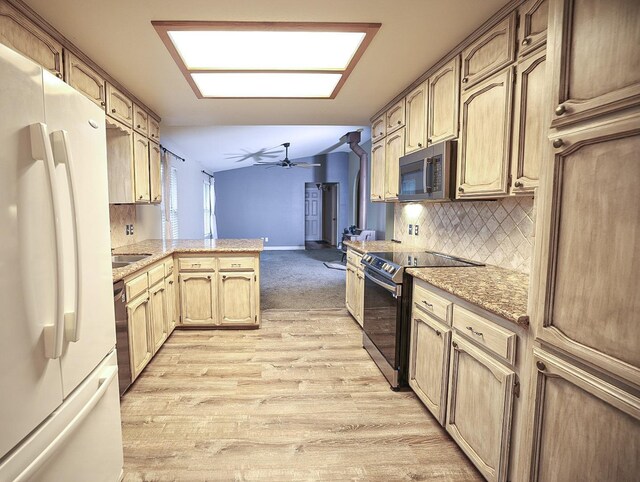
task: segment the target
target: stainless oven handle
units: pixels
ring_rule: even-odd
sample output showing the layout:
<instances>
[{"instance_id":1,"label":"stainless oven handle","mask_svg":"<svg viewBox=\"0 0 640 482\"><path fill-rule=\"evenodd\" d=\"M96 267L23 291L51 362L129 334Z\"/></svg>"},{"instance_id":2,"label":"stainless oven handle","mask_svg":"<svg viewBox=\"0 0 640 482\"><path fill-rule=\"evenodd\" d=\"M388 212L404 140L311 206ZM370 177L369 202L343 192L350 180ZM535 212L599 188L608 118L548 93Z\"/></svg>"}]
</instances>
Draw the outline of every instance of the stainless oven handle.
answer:
<instances>
[{"instance_id":1,"label":"stainless oven handle","mask_svg":"<svg viewBox=\"0 0 640 482\"><path fill-rule=\"evenodd\" d=\"M393 294L394 298L397 298L396 288L395 285L389 285L380 281L377 279L368 274L368 273L365 269L365 277L379 286L383 288Z\"/></svg>"}]
</instances>

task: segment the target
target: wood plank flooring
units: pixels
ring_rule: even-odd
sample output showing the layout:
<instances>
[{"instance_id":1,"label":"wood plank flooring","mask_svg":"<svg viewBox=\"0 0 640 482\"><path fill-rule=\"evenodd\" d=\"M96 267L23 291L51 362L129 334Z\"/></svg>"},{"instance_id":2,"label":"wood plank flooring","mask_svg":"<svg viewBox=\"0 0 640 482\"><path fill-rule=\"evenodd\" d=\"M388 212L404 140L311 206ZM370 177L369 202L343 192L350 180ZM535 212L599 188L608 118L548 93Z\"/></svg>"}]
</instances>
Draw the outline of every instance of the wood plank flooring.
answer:
<instances>
[{"instance_id":1,"label":"wood plank flooring","mask_svg":"<svg viewBox=\"0 0 640 482\"><path fill-rule=\"evenodd\" d=\"M362 346L360 329L345 310L316 311L264 311L262 329L250 331L175 331L122 400L122 414L125 466L124 481L207 480L240 481L300 481L304 480L353 481L437 480L458 481L482 480L480 475L412 392L393 392Z\"/></svg>"}]
</instances>

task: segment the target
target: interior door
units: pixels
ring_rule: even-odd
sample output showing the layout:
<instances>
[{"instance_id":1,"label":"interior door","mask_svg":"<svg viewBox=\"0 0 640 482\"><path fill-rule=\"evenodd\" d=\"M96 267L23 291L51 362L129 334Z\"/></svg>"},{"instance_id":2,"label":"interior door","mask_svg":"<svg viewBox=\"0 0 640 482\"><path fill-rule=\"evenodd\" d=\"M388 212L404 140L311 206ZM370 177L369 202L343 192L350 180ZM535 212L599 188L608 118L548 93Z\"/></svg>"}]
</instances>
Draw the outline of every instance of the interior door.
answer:
<instances>
[{"instance_id":1,"label":"interior door","mask_svg":"<svg viewBox=\"0 0 640 482\"><path fill-rule=\"evenodd\" d=\"M0 116L0 163L2 170L0 182L0 265L3 274L0 278L0 384L3 394L0 398L0 459L62 403L62 390L60 364L59 360L46 358L43 333L45 325L54 323L56 315L57 272L56 267L56 242L48 171L44 159L33 160L29 125L44 121L44 105L42 99L42 68L6 47L0 46L0 111L12 114Z\"/></svg>"},{"instance_id":2,"label":"interior door","mask_svg":"<svg viewBox=\"0 0 640 482\"><path fill-rule=\"evenodd\" d=\"M322 199L321 193L323 192L315 187L307 187L305 191L305 241L317 241L321 240L322 234L321 224L322 220L322 207L321 203Z\"/></svg>"},{"instance_id":3,"label":"interior door","mask_svg":"<svg viewBox=\"0 0 640 482\"><path fill-rule=\"evenodd\" d=\"M63 386L65 398L105 357L115 345L114 305L111 296L113 283L110 259L110 241L108 203L105 119L104 113L100 107L48 72L44 72L45 103L46 119L52 142L60 197L65 267L65 352L62 358Z\"/></svg>"}]
</instances>

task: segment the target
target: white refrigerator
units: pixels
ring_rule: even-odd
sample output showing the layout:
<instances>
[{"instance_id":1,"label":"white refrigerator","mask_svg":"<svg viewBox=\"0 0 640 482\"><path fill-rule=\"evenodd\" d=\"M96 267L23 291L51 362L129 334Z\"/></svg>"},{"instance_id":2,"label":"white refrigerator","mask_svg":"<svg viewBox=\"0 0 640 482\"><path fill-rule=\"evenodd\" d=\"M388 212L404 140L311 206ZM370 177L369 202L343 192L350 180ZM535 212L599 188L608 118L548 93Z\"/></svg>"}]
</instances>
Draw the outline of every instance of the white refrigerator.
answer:
<instances>
[{"instance_id":1,"label":"white refrigerator","mask_svg":"<svg viewBox=\"0 0 640 482\"><path fill-rule=\"evenodd\" d=\"M112 290L108 204L105 124L104 112L88 99L38 65L0 44L0 481L116 481L121 477L123 463Z\"/></svg>"}]
</instances>

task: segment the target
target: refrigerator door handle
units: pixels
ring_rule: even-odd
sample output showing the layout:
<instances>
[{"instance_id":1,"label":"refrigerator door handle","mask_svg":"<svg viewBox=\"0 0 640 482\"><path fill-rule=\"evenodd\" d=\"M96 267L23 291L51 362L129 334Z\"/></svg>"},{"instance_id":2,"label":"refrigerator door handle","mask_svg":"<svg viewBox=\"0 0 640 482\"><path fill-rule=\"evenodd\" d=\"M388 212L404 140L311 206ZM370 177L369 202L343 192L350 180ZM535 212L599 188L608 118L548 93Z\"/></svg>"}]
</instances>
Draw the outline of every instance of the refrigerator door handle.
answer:
<instances>
[{"instance_id":1,"label":"refrigerator door handle","mask_svg":"<svg viewBox=\"0 0 640 482\"><path fill-rule=\"evenodd\" d=\"M77 193L77 185L74 178L74 170L73 161L68 132L63 130L55 131L51 134L54 159L60 164L66 164L67 180L69 189L71 212L71 220L75 247L74 251L75 263L75 290L74 311L64 313L65 335L66 339L71 342L77 342L80 337L80 320L78 317L81 295L80 270L81 269L80 256L81 251L79 237L76 205Z\"/></svg>"},{"instance_id":2,"label":"refrigerator door handle","mask_svg":"<svg viewBox=\"0 0 640 482\"><path fill-rule=\"evenodd\" d=\"M62 354L64 335L64 263L61 219L60 215L59 196L56 180L55 167L52 149L47 130L47 125L43 123L30 124L30 135L32 158L36 161L43 161L47 170L51 194L54 219L54 225L56 248L56 265L57 279L56 312L53 324L43 325L44 333L45 356L51 359L58 359Z\"/></svg>"},{"instance_id":3,"label":"refrigerator door handle","mask_svg":"<svg viewBox=\"0 0 640 482\"><path fill-rule=\"evenodd\" d=\"M98 379L98 388L88 401L69 423L37 457L26 467L24 471L14 479L14 482L25 482L30 480L39 469L65 442L69 436L73 434L76 429L91 412L104 395L118 373L117 366L111 365L105 369L105 374Z\"/></svg>"}]
</instances>

